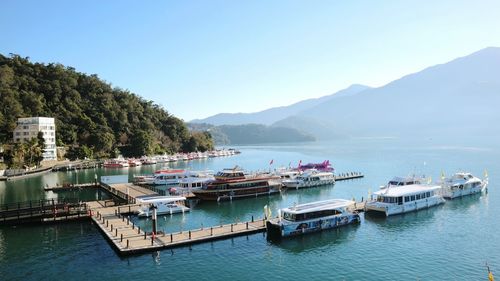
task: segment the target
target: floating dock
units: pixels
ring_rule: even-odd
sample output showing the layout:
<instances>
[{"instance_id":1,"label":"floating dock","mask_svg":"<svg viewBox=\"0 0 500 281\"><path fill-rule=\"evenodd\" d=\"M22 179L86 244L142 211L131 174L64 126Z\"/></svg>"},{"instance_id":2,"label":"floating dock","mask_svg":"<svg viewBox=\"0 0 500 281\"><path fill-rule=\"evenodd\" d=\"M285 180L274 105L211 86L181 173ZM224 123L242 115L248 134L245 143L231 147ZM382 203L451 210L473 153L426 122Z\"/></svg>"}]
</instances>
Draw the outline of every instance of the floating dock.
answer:
<instances>
[{"instance_id":1,"label":"floating dock","mask_svg":"<svg viewBox=\"0 0 500 281\"><path fill-rule=\"evenodd\" d=\"M335 177L335 181L341 181L354 179L363 178L364 176L362 173L358 172L349 172L347 173L341 173L334 176Z\"/></svg>"},{"instance_id":2,"label":"floating dock","mask_svg":"<svg viewBox=\"0 0 500 281\"><path fill-rule=\"evenodd\" d=\"M24 223L32 223L55 222L67 220L72 220L86 218L88 215L88 211L87 206L84 202L80 202L76 199L67 198L65 199L57 200L53 199L49 200L39 200L0 205L0 225L14 225Z\"/></svg>"},{"instance_id":3,"label":"floating dock","mask_svg":"<svg viewBox=\"0 0 500 281\"><path fill-rule=\"evenodd\" d=\"M159 233L155 235L146 232L138 227L125 216L120 214L127 211L127 206L117 206L92 209L92 220L117 253L121 255L130 255L189 245L240 236L248 235L260 232L264 232L266 228L264 219L255 221L241 222L203 228L166 234L167 233Z\"/></svg>"}]
</instances>

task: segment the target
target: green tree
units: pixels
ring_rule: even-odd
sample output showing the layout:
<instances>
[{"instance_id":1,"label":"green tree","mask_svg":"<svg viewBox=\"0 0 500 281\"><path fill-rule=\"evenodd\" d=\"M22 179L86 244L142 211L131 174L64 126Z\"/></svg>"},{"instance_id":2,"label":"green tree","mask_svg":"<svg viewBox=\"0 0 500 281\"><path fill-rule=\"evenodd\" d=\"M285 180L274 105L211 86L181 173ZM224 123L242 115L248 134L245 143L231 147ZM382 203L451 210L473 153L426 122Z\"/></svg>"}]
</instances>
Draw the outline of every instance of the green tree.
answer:
<instances>
[{"instance_id":1,"label":"green tree","mask_svg":"<svg viewBox=\"0 0 500 281\"><path fill-rule=\"evenodd\" d=\"M146 131L142 130L138 130L132 135L131 142L131 155L137 157L151 155L153 152L153 138L151 134Z\"/></svg>"}]
</instances>

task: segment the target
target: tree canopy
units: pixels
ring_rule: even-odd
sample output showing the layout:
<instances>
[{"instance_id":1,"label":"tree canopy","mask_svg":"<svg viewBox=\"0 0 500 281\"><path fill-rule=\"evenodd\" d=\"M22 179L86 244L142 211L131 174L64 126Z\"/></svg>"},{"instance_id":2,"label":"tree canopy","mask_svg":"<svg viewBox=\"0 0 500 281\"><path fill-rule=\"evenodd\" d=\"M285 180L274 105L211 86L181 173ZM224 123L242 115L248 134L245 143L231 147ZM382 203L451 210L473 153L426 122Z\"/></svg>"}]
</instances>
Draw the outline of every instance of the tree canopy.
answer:
<instances>
[{"instance_id":1,"label":"tree canopy","mask_svg":"<svg viewBox=\"0 0 500 281\"><path fill-rule=\"evenodd\" d=\"M172 153L184 150L190 151L208 146L213 149L213 144L210 138L200 138L195 134L190 133L183 121L170 114L160 106L144 99L131 92L115 87L99 79L97 75L89 75L78 72L73 68L54 63L46 64L29 62L29 58L24 58L17 55L4 56L0 54L0 136L0 143L12 142L12 133L16 125L17 118L35 116L54 117L56 121L56 134L57 144L84 148L71 151L78 155L92 155L98 157L109 157L117 148L132 156L141 156L145 154L168 152ZM193 139L204 143L192 145Z\"/></svg>"}]
</instances>

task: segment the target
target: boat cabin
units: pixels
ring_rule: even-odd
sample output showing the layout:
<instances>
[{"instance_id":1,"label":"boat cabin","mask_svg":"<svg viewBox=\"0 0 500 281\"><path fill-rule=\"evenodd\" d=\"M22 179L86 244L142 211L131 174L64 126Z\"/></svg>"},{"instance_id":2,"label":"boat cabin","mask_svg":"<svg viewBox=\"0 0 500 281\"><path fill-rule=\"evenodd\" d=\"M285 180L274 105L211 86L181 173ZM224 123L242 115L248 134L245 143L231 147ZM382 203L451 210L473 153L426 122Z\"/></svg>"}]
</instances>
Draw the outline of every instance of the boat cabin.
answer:
<instances>
[{"instance_id":1,"label":"boat cabin","mask_svg":"<svg viewBox=\"0 0 500 281\"><path fill-rule=\"evenodd\" d=\"M232 169L225 169L219 172L215 175L215 179L219 180L238 179L245 179L245 175L243 171L236 168Z\"/></svg>"},{"instance_id":2,"label":"boat cabin","mask_svg":"<svg viewBox=\"0 0 500 281\"><path fill-rule=\"evenodd\" d=\"M387 188L389 189L379 191L374 193L377 196L375 201L383 203L402 205L410 202L417 201L428 198L433 197L440 188L439 186L427 186L414 184L412 185L407 185L402 188Z\"/></svg>"},{"instance_id":3,"label":"boat cabin","mask_svg":"<svg viewBox=\"0 0 500 281\"><path fill-rule=\"evenodd\" d=\"M347 207L354 205L353 201L341 199L331 199L333 200L328 200L304 204L295 206L290 208L282 209L280 212L283 219L287 221L294 222L302 221L332 216L339 215L345 212Z\"/></svg>"}]
</instances>

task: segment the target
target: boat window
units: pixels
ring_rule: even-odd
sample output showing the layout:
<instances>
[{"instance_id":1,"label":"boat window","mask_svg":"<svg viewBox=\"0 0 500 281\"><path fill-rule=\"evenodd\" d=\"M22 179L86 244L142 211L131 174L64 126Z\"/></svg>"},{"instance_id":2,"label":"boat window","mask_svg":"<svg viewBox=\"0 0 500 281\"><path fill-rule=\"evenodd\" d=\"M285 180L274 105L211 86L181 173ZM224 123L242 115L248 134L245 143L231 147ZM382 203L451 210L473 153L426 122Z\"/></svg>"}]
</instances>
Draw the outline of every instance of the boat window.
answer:
<instances>
[{"instance_id":1,"label":"boat window","mask_svg":"<svg viewBox=\"0 0 500 281\"><path fill-rule=\"evenodd\" d=\"M411 197L411 201L415 201L415 195L412 195Z\"/></svg>"},{"instance_id":2,"label":"boat window","mask_svg":"<svg viewBox=\"0 0 500 281\"><path fill-rule=\"evenodd\" d=\"M427 197L431 197L431 192L426 192L427 196Z\"/></svg>"},{"instance_id":3,"label":"boat window","mask_svg":"<svg viewBox=\"0 0 500 281\"><path fill-rule=\"evenodd\" d=\"M403 197L399 197L397 198L398 202L398 205L402 205L403 203Z\"/></svg>"},{"instance_id":4,"label":"boat window","mask_svg":"<svg viewBox=\"0 0 500 281\"><path fill-rule=\"evenodd\" d=\"M410 200L410 196L405 196L405 202L409 202Z\"/></svg>"}]
</instances>

